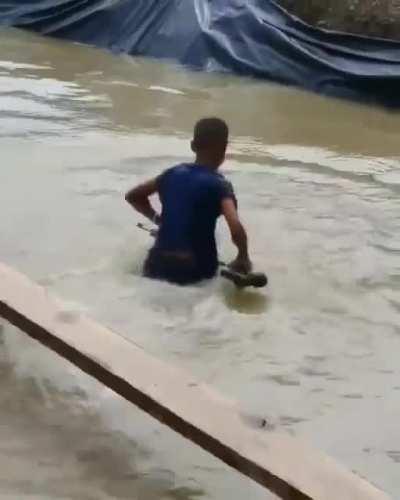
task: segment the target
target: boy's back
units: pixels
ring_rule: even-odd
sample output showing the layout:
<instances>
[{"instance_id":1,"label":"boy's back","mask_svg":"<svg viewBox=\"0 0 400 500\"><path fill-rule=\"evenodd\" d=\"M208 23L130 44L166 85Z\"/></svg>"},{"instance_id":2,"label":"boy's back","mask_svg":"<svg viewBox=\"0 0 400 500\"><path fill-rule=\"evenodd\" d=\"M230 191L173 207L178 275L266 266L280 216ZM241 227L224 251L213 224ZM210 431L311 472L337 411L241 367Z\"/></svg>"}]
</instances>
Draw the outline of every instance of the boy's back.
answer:
<instances>
[{"instance_id":1,"label":"boy's back","mask_svg":"<svg viewBox=\"0 0 400 500\"><path fill-rule=\"evenodd\" d=\"M161 175L158 182L158 190L162 208L159 234L155 246L159 251L178 252L188 252L195 257L196 265L204 277L213 275L218 265L217 251L215 239L215 228L217 219L221 213L221 201L228 196L234 198L233 189L221 174L196 164L182 164L168 170Z\"/></svg>"}]
</instances>

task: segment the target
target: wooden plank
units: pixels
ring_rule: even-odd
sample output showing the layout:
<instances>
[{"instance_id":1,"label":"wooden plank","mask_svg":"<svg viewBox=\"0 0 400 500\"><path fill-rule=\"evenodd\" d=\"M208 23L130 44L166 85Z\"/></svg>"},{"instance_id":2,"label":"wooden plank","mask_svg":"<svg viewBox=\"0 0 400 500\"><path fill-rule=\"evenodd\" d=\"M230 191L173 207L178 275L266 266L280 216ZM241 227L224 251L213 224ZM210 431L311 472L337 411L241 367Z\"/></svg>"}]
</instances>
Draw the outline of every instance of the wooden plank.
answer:
<instances>
[{"instance_id":1,"label":"wooden plank","mask_svg":"<svg viewBox=\"0 0 400 500\"><path fill-rule=\"evenodd\" d=\"M228 464L286 500L388 500L388 496L361 478L343 468L333 460L312 448L305 443L288 435L264 431L256 431L246 426L234 403L223 398L211 388L194 380L191 376L154 358L124 338L89 319L79 316L72 318L63 314L62 306L50 298L45 289L32 283L29 279L0 263L0 316L30 335L152 416Z\"/></svg>"}]
</instances>

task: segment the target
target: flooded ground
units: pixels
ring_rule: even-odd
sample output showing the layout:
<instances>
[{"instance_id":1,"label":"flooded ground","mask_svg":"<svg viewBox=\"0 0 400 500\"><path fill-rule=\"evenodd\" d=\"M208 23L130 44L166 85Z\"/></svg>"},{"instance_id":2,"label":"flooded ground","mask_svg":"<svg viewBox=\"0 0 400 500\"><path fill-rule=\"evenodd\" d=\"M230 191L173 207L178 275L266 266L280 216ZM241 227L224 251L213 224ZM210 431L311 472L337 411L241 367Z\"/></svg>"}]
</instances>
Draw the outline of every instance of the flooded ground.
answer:
<instances>
[{"instance_id":1,"label":"flooded ground","mask_svg":"<svg viewBox=\"0 0 400 500\"><path fill-rule=\"evenodd\" d=\"M266 418L268 426L303 437L396 497L400 489L400 368L400 207L399 132L400 116L237 77L191 73L170 64L116 57L87 47L42 38L14 30L0 31L0 140L2 156L0 175L0 260L18 268L62 298L68 311L87 313L151 353L189 371L237 401L249 426ZM154 421L5 323L1 334L0 497L6 499L221 499L266 498L263 490ZM123 201L123 193L136 182L190 157L188 143L194 120L208 114L223 115L230 123L233 137L225 173L235 185L243 218L250 231L251 251L256 268L267 272L271 283L267 293L238 293L222 281L185 289L140 278L140 266L151 240L134 226L140 220ZM234 256L225 226L217 228L223 259Z\"/></svg>"}]
</instances>

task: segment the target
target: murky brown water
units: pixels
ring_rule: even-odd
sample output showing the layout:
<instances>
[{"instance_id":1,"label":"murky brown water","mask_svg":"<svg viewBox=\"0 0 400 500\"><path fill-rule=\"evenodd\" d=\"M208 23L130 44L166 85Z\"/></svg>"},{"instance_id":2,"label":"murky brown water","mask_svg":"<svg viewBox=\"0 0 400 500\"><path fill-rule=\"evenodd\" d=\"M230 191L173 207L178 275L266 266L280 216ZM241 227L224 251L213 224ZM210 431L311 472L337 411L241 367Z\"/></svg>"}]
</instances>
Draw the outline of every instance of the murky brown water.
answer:
<instances>
[{"instance_id":1,"label":"murky brown water","mask_svg":"<svg viewBox=\"0 0 400 500\"><path fill-rule=\"evenodd\" d=\"M264 417L271 426L306 438L396 497L400 489L400 388L398 355L400 348L400 223L399 116L259 82L225 76L192 73L158 62L118 58L96 50L9 30L0 32L0 139L2 159L0 174L0 258L49 287L51 292L64 298L66 310L86 312L156 355L186 369L237 401L251 426ZM152 420L5 324L2 335L0 498L59 499L262 499L265 492ZM238 294L220 281L184 290L142 279L138 271L150 241L134 227L138 219L123 202L123 192L138 181L190 156L188 141L194 120L208 114L218 114L230 121L233 137L225 172L236 187L244 220L250 231L253 261L270 275L271 285L266 294ZM224 226L218 232L224 258L234 253Z\"/></svg>"}]
</instances>

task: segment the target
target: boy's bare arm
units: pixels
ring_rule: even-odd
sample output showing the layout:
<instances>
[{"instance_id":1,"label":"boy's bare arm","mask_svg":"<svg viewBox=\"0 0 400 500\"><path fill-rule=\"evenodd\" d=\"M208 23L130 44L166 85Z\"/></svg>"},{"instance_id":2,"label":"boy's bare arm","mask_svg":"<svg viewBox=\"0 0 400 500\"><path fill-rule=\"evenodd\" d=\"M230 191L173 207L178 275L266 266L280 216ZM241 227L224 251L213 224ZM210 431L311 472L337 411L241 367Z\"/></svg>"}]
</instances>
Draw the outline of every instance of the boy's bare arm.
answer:
<instances>
[{"instance_id":1,"label":"boy's bare arm","mask_svg":"<svg viewBox=\"0 0 400 500\"><path fill-rule=\"evenodd\" d=\"M232 240L238 250L237 258L231 263L231 267L237 271L246 273L250 272L252 266L249 258L248 249L248 240L246 231L240 220L236 206L233 199L229 197L222 199L222 205L221 209L230 230Z\"/></svg>"},{"instance_id":2,"label":"boy's bare arm","mask_svg":"<svg viewBox=\"0 0 400 500\"><path fill-rule=\"evenodd\" d=\"M158 191L158 177L140 184L128 191L125 196L125 200L134 208L140 213L157 225L159 224L159 216L152 206L149 198Z\"/></svg>"}]
</instances>

